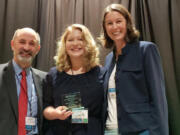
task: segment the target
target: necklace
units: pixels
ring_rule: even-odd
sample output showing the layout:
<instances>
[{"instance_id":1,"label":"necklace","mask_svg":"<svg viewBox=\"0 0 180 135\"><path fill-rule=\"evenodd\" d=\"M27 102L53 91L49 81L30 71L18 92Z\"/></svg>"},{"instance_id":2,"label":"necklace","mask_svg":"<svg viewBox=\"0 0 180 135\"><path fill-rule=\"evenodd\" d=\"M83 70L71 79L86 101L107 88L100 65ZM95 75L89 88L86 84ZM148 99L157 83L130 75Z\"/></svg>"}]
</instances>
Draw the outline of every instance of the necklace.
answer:
<instances>
[{"instance_id":1,"label":"necklace","mask_svg":"<svg viewBox=\"0 0 180 135\"><path fill-rule=\"evenodd\" d=\"M70 71L72 75L75 75L84 73L86 72L82 69L84 68L80 68L77 70L73 70L71 67Z\"/></svg>"}]
</instances>

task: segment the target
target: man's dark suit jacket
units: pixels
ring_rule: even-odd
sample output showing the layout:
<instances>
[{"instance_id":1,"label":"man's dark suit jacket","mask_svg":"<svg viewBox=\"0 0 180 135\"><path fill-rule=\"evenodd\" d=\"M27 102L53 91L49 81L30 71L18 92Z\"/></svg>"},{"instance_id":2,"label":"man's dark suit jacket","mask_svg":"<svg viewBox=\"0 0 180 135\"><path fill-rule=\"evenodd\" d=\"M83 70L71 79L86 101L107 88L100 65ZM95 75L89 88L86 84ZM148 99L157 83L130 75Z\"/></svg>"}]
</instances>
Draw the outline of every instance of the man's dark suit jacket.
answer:
<instances>
[{"instance_id":1,"label":"man's dark suit jacket","mask_svg":"<svg viewBox=\"0 0 180 135\"><path fill-rule=\"evenodd\" d=\"M18 100L16 83L15 76L15 72L12 64L12 60L8 63L4 64L0 64L0 135L17 135L18 133ZM42 112L43 105L42 104L42 82L45 77L46 73L36 69L32 68L32 73L35 87L38 99L38 124L39 134L41 135L42 119L43 119Z\"/></svg>"}]
</instances>

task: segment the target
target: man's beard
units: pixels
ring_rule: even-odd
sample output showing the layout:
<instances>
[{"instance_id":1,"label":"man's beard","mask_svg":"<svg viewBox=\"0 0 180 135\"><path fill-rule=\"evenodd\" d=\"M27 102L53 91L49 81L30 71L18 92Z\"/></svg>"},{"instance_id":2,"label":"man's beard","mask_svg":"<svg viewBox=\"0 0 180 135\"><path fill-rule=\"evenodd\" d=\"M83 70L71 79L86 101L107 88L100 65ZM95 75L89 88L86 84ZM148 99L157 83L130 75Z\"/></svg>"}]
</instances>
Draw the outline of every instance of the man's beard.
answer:
<instances>
[{"instance_id":1,"label":"man's beard","mask_svg":"<svg viewBox=\"0 0 180 135\"><path fill-rule=\"evenodd\" d=\"M24 64L26 64L31 65L34 57L32 56L28 58L24 57L20 56L22 55L17 55L18 60Z\"/></svg>"},{"instance_id":2,"label":"man's beard","mask_svg":"<svg viewBox=\"0 0 180 135\"><path fill-rule=\"evenodd\" d=\"M35 58L35 57L37 53L33 53L32 51L26 51L22 49L23 50L18 51L14 51L14 56L16 57L17 61L20 65L25 65L23 66L27 67L31 66L32 63L34 58Z\"/></svg>"}]
</instances>

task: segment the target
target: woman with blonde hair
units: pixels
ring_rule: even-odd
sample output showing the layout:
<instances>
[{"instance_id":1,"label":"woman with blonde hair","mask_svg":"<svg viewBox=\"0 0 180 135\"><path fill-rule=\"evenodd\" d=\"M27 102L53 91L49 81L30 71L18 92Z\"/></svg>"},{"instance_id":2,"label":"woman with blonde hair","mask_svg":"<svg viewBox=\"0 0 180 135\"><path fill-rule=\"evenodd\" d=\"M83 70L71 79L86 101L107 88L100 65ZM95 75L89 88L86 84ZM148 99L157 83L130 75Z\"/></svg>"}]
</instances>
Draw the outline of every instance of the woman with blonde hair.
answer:
<instances>
[{"instance_id":1,"label":"woman with blonde hair","mask_svg":"<svg viewBox=\"0 0 180 135\"><path fill-rule=\"evenodd\" d=\"M45 81L44 86L44 113L43 111L44 116L47 120L48 126L49 127L45 134L46 135L53 135L57 134L68 135L102 135L102 114L103 92L103 79L101 73L103 72L99 66L98 49L94 40L91 34L88 29L84 25L78 24L74 24L67 27L58 44L57 53L54 58L56 63L56 67L52 68L48 74Z\"/></svg>"}]
</instances>

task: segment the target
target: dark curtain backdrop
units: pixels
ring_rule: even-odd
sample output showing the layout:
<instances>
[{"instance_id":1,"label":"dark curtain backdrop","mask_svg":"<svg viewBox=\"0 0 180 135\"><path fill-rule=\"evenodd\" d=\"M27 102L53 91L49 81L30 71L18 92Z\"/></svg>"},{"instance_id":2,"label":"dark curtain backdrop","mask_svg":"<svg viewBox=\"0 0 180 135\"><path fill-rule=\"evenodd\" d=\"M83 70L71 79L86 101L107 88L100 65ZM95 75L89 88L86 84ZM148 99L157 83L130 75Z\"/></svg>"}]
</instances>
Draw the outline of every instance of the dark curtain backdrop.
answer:
<instances>
[{"instance_id":1,"label":"dark curtain backdrop","mask_svg":"<svg viewBox=\"0 0 180 135\"><path fill-rule=\"evenodd\" d=\"M40 33L41 39L41 50L34 62L34 67L47 71L54 65L53 55L54 56L56 52L56 42L63 32L65 27L73 23L80 23L86 25L90 30L95 38L99 36L101 29L101 22L103 9L110 3L120 3L127 7L131 13L136 26L141 31L141 40L146 40L154 42L158 45L162 60L164 70L169 111L169 115L170 135L180 135L180 54L180 39L179 35L180 31L180 0L0 0L0 63L4 63L12 58L12 52L10 46L10 42L15 30L18 28L27 27L31 27ZM100 49L100 56L102 65L103 65L105 57L110 50L106 50L98 44Z\"/></svg>"}]
</instances>

